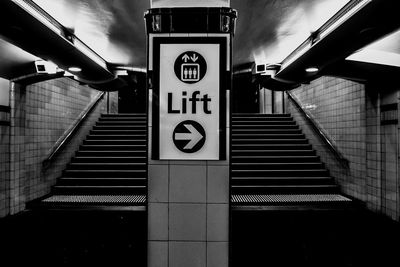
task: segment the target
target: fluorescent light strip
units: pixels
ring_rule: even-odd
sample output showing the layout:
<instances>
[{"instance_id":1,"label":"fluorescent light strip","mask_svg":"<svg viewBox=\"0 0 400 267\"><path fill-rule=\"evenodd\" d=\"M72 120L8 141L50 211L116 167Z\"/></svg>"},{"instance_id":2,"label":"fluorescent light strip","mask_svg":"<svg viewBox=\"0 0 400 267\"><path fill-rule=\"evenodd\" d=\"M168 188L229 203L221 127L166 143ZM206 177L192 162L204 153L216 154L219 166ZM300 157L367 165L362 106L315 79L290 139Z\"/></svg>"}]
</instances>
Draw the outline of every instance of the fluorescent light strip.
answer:
<instances>
[{"instance_id":1,"label":"fluorescent light strip","mask_svg":"<svg viewBox=\"0 0 400 267\"><path fill-rule=\"evenodd\" d=\"M46 17L33 7L23 0L11 0L18 5L23 9L34 17L45 25L50 29L59 35L62 35L62 30L54 24Z\"/></svg>"},{"instance_id":2,"label":"fluorescent light strip","mask_svg":"<svg viewBox=\"0 0 400 267\"><path fill-rule=\"evenodd\" d=\"M355 6L331 25L319 35L320 40L326 36L343 23L358 11L370 2L373 0L364 0ZM287 61L284 60L281 69L283 69L296 60L310 49L312 45L310 41L307 45L306 45Z\"/></svg>"},{"instance_id":3,"label":"fluorescent light strip","mask_svg":"<svg viewBox=\"0 0 400 267\"><path fill-rule=\"evenodd\" d=\"M321 39L328 35L331 32L343 23L357 12L360 10L370 2L373 0L365 0L363 1L362 1L347 12L337 20L325 30L321 32L319 36Z\"/></svg>"},{"instance_id":4,"label":"fluorescent light strip","mask_svg":"<svg viewBox=\"0 0 400 267\"><path fill-rule=\"evenodd\" d=\"M282 64L281 69L283 69L285 68L304 54L311 48L311 44L307 44L296 53L296 55L292 56L289 60L285 61L285 59Z\"/></svg>"},{"instance_id":5,"label":"fluorescent light strip","mask_svg":"<svg viewBox=\"0 0 400 267\"><path fill-rule=\"evenodd\" d=\"M99 65L106 69L107 69L107 66L105 61L98 55L88 47L82 42L78 39L76 38L75 37L74 42L75 47L83 53L90 58Z\"/></svg>"},{"instance_id":6,"label":"fluorescent light strip","mask_svg":"<svg viewBox=\"0 0 400 267\"><path fill-rule=\"evenodd\" d=\"M146 70L146 68L135 67L125 66L119 66L115 69L119 70L123 70L136 72L140 72L144 73L148 72Z\"/></svg>"}]
</instances>

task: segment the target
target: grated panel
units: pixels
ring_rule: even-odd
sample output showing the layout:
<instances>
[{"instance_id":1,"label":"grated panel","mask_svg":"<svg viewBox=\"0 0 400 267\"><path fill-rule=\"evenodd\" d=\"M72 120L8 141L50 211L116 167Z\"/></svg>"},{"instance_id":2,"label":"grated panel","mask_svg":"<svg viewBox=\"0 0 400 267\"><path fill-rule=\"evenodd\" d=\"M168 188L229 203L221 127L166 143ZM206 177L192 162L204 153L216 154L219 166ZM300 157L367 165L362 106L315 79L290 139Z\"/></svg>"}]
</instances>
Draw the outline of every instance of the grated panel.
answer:
<instances>
[{"instance_id":1,"label":"grated panel","mask_svg":"<svg viewBox=\"0 0 400 267\"><path fill-rule=\"evenodd\" d=\"M76 203L97 204L138 204L146 202L146 195L53 195L41 201L47 203Z\"/></svg>"},{"instance_id":2,"label":"grated panel","mask_svg":"<svg viewBox=\"0 0 400 267\"><path fill-rule=\"evenodd\" d=\"M290 203L308 203L331 202L352 202L349 198L336 194L301 194L293 195L287 194L289 195L232 195L231 199L233 203L267 203L271 204Z\"/></svg>"}]
</instances>

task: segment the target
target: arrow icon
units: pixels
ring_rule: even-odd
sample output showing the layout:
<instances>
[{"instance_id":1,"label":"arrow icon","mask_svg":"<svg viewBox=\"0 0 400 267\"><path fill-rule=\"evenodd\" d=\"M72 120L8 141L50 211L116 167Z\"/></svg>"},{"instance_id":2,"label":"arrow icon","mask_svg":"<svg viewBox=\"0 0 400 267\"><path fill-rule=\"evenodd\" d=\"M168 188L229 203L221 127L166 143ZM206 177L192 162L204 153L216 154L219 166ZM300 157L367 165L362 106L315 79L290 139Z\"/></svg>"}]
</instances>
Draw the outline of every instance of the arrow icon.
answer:
<instances>
[{"instance_id":1,"label":"arrow icon","mask_svg":"<svg viewBox=\"0 0 400 267\"><path fill-rule=\"evenodd\" d=\"M196 130L194 126L190 124L184 124L185 128L191 133L176 133L175 135L175 139L178 140L190 140L183 149L192 149L199 141L203 139L203 135Z\"/></svg>"},{"instance_id":2,"label":"arrow icon","mask_svg":"<svg viewBox=\"0 0 400 267\"><path fill-rule=\"evenodd\" d=\"M183 59L185 63L188 61L190 57L186 54L182 57L182 61Z\"/></svg>"},{"instance_id":3,"label":"arrow icon","mask_svg":"<svg viewBox=\"0 0 400 267\"><path fill-rule=\"evenodd\" d=\"M191 58L193 62L196 62L198 58L195 53L194 55L193 53L193 56ZM185 60L185 62L186 62L186 61Z\"/></svg>"}]
</instances>

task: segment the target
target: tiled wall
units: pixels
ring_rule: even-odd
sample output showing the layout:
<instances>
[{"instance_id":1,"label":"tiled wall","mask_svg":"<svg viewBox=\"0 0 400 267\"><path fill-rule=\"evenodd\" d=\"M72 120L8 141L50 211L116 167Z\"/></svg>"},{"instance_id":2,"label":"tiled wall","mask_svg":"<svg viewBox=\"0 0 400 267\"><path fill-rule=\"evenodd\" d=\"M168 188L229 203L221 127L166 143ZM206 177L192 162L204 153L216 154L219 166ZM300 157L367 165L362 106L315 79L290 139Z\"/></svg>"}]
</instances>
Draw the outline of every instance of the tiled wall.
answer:
<instances>
[{"instance_id":1,"label":"tiled wall","mask_svg":"<svg viewBox=\"0 0 400 267\"><path fill-rule=\"evenodd\" d=\"M105 96L97 106L64 150L47 166L43 166L43 162L54 145L76 121L79 116L100 92L90 88L68 78L60 78L25 86L12 83L10 96L11 112L10 140L2 143L3 145L9 143L10 154L9 173L9 187L4 190L9 200L8 207L1 215L14 214L24 209L26 202L42 196L49 193L51 187L59 176L67 163L99 116L107 111ZM111 93L111 103L116 100L115 93ZM112 104L110 110L115 111L115 104Z\"/></svg>"},{"instance_id":2,"label":"tiled wall","mask_svg":"<svg viewBox=\"0 0 400 267\"><path fill-rule=\"evenodd\" d=\"M189 266L196 267L228 267L229 195L229 161L158 161L150 160L151 154L149 154L149 171L148 242L148 267L181 267ZM149 130L149 137L151 137L152 124L150 119ZM227 124L227 134L230 132ZM151 147L151 138L149 144Z\"/></svg>"},{"instance_id":3,"label":"tiled wall","mask_svg":"<svg viewBox=\"0 0 400 267\"><path fill-rule=\"evenodd\" d=\"M5 216L7 214L9 205L9 187L10 171L10 167L9 160L10 162L9 143L9 126L0 125L0 218Z\"/></svg>"},{"instance_id":4,"label":"tiled wall","mask_svg":"<svg viewBox=\"0 0 400 267\"><path fill-rule=\"evenodd\" d=\"M378 92L378 88L366 89L365 85L342 79L330 77L322 77L306 85L303 85L291 91L303 108L309 112L322 130L331 140L349 163L347 167L341 163L315 133L305 119L291 101L287 101L287 112L291 113L306 135L319 155L341 187L342 192L364 202L372 210L386 214L395 220L399 220L398 163L398 149L397 126L383 126L380 122L380 111L381 99L386 98ZM391 98L390 102L397 101ZM385 178L383 182L382 178L383 174Z\"/></svg>"},{"instance_id":5,"label":"tiled wall","mask_svg":"<svg viewBox=\"0 0 400 267\"><path fill-rule=\"evenodd\" d=\"M385 124L384 120L386 111L382 111L382 107L393 104L398 107L399 97L399 90L378 88L374 86L368 86L366 92L367 124L367 141L366 145L367 153L367 203L369 208L377 212L381 212L396 220L399 220L400 212L399 172L399 146L398 123ZM398 108L397 109L389 112L393 114L393 118L399 119Z\"/></svg>"},{"instance_id":6,"label":"tiled wall","mask_svg":"<svg viewBox=\"0 0 400 267\"><path fill-rule=\"evenodd\" d=\"M294 108L288 101L288 112L293 114L296 120L319 153L322 159L327 165L332 174L340 184L343 192L358 199L366 201L366 189L365 185L366 181L366 158L365 135L366 131L365 100L365 93L364 86L360 84L346 80L329 77L322 77L307 85L303 85L292 92L306 110L310 113L322 129L331 139L335 144L339 150L349 161L349 169L343 168L338 161L310 128L304 127L306 123L305 119Z\"/></svg>"},{"instance_id":7,"label":"tiled wall","mask_svg":"<svg viewBox=\"0 0 400 267\"><path fill-rule=\"evenodd\" d=\"M9 125L10 120L9 99L9 83L7 80L0 78L0 218L5 216L7 212L9 205L9 192L8 188L9 184L9 166L10 157L9 153L10 149L9 144Z\"/></svg>"}]
</instances>

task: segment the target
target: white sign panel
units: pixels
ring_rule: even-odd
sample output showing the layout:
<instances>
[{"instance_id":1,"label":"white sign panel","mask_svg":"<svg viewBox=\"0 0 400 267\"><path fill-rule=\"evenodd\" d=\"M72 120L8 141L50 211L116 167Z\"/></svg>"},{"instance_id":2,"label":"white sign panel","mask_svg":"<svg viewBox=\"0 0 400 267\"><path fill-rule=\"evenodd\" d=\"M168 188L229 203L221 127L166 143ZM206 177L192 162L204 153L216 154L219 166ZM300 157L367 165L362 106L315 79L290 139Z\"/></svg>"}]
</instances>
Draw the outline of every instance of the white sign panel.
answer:
<instances>
[{"instance_id":1,"label":"white sign panel","mask_svg":"<svg viewBox=\"0 0 400 267\"><path fill-rule=\"evenodd\" d=\"M220 44L168 43L160 44L159 93L159 159L214 160L219 160L219 144L220 114Z\"/></svg>"}]
</instances>

